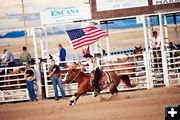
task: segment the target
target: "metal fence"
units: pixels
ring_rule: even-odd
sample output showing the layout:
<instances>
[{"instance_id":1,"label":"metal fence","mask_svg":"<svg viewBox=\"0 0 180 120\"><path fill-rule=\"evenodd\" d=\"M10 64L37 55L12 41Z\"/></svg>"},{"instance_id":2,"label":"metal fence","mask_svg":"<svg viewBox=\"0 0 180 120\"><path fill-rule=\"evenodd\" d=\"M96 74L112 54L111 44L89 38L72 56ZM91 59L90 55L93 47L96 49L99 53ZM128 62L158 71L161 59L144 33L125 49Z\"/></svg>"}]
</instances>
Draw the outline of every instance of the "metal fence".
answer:
<instances>
[{"instance_id":1,"label":"metal fence","mask_svg":"<svg viewBox=\"0 0 180 120\"><path fill-rule=\"evenodd\" d=\"M26 81L24 77L25 66L21 66L17 67L12 67L4 68L0 68L0 102L7 102L20 101L27 100L29 99L28 92L26 88ZM36 80L34 83L35 85L35 90L37 94L38 89ZM35 69L35 66L31 66L34 67Z\"/></svg>"},{"instance_id":2,"label":"metal fence","mask_svg":"<svg viewBox=\"0 0 180 120\"><path fill-rule=\"evenodd\" d=\"M167 86L180 84L180 58L178 49L171 51L161 52L161 56L156 57L153 55L152 51L148 52L143 52L143 54L123 56L121 55L111 55L110 57L106 57L98 58L97 62L102 70L107 71L113 71L119 75L129 75L131 83L137 85L133 88L126 87L122 81L118 87L119 92L120 91L132 90L137 89L149 89L158 86L166 85ZM27 89L26 91L26 86L23 69L25 69L24 65L19 67L5 68L0 68L0 102L4 102L21 101L29 99ZM48 75L50 64L48 63L41 63L40 70L37 66L33 66L36 71L38 77L41 72L42 80L42 85L45 89L42 89L45 94L45 98L54 97L54 92L53 88L52 83ZM69 84L63 84L66 95L69 96L73 95L78 89L77 83L71 83ZM41 88L41 84L39 84L40 78L37 77L35 84L36 93L38 94ZM65 76L69 68L61 68L62 74L61 80ZM74 60L72 61L66 61L61 63L70 64L78 60ZM107 88L106 90L101 91L104 92L108 92ZM81 63L86 60L80 60ZM159 58L159 61L155 60ZM61 95L60 91L59 93L60 97ZM88 66L87 69L88 72ZM164 59L165 56L165 61Z\"/></svg>"}]
</instances>

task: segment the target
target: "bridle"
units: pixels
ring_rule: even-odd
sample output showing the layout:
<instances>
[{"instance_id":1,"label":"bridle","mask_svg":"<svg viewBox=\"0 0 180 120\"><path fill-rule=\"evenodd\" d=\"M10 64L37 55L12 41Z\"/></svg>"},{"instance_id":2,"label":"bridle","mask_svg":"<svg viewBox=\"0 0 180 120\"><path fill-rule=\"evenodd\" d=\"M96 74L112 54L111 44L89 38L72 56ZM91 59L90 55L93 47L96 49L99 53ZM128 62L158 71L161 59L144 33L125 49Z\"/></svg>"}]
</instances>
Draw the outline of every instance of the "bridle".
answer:
<instances>
[{"instance_id":1,"label":"bridle","mask_svg":"<svg viewBox=\"0 0 180 120\"><path fill-rule=\"evenodd\" d=\"M79 75L81 71L80 69L78 73L68 84L69 84L75 81L75 80ZM65 76L65 77L69 75L69 73Z\"/></svg>"}]
</instances>

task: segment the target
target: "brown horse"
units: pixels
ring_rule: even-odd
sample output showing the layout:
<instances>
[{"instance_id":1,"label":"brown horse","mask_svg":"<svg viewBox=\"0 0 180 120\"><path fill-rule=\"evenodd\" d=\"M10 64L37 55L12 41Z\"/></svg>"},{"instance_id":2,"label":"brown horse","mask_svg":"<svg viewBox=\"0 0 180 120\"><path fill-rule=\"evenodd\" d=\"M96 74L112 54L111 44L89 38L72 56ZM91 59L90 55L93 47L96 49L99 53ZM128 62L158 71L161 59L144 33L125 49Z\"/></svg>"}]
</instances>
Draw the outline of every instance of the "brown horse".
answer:
<instances>
[{"instance_id":1,"label":"brown horse","mask_svg":"<svg viewBox=\"0 0 180 120\"><path fill-rule=\"evenodd\" d=\"M80 96L88 92L92 92L94 89L91 84L92 83L91 81L92 79L90 74L85 74L85 73L80 70L82 69L76 69L76 65L72 65L72 66L69 71L65 78L66 78L64 83L68 84L69 83L73 81L76 81L78 84L78 89L76 93L74 94L70 100L70 105L75 105L76 103L76 102ZM134 87L133 86L130 82L129 77L126 75L121 76L117 76L117 74L113 72L102 72L102 76L99 81L100 87L101 91L102 90L108 87L111 94L109 98L110 100L113 94L118 92L117 86L119 85L120 81L121 80L125 82L126 86L130 87Z\"/></svg>"},{"instance_id":2,"label":"brown horse","mask_svg":"<svg viewBox=\"0 0 180 120\"><path fill-rule=\"evenodd\" d=\"M140 47L136 47L136 45L134 51L135 56L130 56L126 54L127 55L125 55L121 58L117 58L117 60L113 62L114 61L109 61L105 63L104 64L104 65L109 64L111 65L107 66L102 66L102 69L105 70L112 69L116 69L116 74L121 75L121 74L125 74L129 76L129 78L133 77L134 75L133 73L137 70L136 69L135 67L137 66L135 62L141 60L142 60L142 50L143 52L141 45ZM112 65L110 64L114 64L116 63L121 63L118 65ZM130 74L131 72L132 74Z\"/></svg>"}]
</instances>

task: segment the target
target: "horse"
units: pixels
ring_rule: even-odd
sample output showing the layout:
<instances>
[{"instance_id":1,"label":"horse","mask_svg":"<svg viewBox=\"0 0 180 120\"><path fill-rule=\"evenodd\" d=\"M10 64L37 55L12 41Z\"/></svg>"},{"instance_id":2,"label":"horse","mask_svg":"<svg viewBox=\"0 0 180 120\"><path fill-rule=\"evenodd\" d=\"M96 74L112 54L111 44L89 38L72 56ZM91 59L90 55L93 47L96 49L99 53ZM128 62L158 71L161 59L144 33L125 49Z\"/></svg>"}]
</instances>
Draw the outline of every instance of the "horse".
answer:
<instances>
[{"instance_id":1,"label":"horse","mask_svg":"<svg viewBox=\"0 0 180 120\"><path fill-rule=\"evenodd\" d=\"M142 46L139 47L135 46L134 53L134 55L138 55L134 57L137 59L135 60L142 60L143 58L142 53L143 55L143 51Z\"/></svg>"},{"instance_id":2,"label":"horse","mask_svg":"<svg viewBox=\"0 0 180 120\"><path fill-rule=\"evenodd\" d=\"M5 85L13 85L17 84L18 86L16 87L20 88L22 87L18 84L20 84L24 83L24 80L17 80L20 79L24 78L24 74L23 76L24 71L22 69L24 68L15 68L14 70L10 70L8 74L7 73L8 76L4 79L7 80L14 80L16 81L11 81L5 82ZM10 87L10 86L5 89L11 89L16 88L14 86ZM23 75L18 75L21 74Z\"/></svg>"},{"instance_id":3,"label":"horse","mask_svg":"<svg viewBox=\"0 0 180 120\"><path fill-rule=\"evenodd\" d=\"M143 50L141 46L140 47L136 47L136 45L133 53L134 54L137 56L130 56L127 54L126 54L122 57L121 58L117 58L116 61L110 61L103 63L104 65L108 64L123 63L118 65L102 66L103 71L104 70L113 69L118 69L115 71L117 75L121 74L128 74L129 77L130 78L134 76L134 74L129 74L130 73L134 73L136 70L137 69L133 67L137 66L137 64L133 62L135 62L143 59L142 52L143 54ZM119 69L120 68L122 69Z\"/></svg>"},{"instance_id":4,"label":"horse","mask_svg":"<svg viewBox=\"0 0 180 120\"><path fill-rule=\"evenodd\" d=\"M80 96L88 92L92 92L94 89L92 85L92 75L88 74L85 73L80 70L82 69L76 69L77 66L74 63L70 68L70 69L67 74L65 78L65 79L64 83L67 84L73 82L71 81L76 81L78 84L78 89L76 93L72 96L70 100L70 104L68 105L75 105ZM119 85L120 81L120 80L124 81L127 87L133 87L135 86L131 84L128 76L126 75L119 76L114 72L106 72L102 71L102 76L99 81L100 87L101 90L106 89L108 87L111 94L109 97L109 101L110 100L112 96L116 93L117 95L118 91L117 86Z\"/></svg>"}]
</instances>

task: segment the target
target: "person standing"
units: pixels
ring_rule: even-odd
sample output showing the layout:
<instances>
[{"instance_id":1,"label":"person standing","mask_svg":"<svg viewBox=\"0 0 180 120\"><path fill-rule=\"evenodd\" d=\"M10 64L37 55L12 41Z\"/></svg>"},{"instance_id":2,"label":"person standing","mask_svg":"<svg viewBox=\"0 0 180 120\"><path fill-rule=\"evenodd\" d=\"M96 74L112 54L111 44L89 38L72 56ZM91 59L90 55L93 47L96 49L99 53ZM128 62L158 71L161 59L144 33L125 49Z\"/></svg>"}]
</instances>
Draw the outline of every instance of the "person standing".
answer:
<instances>
[{"instance_id":1,"label":"person standing","mask_svg":"<svg viewBox=\"0 0 180 120\"><path fill-rule=\"evenodd\" d=\"M6 65L6 67L14 67L15 65L14 56L11 52L6 49L5 50L4 48L3 53L7 55L6 56L4 61Z\"/></svg>"},{"instance_id":2,"label":"person standing","mask_svg":"<svg viewBox=\"0 0 180 120\"><path fill-rule=\"evenodd\" d=\"M160 39L158 35L157 31L153 31L153 34L152 43L151 43L153 48L155 49L159 49L160 47Z\"/></svg>"},{"instance_id":3,"label":"person standing","mask_svg":"<svg viewBox=\"0 0 180 120\"><path fill-rule=\"evenodd\" d=\"M153 52L154 59L154 63L157 63L153 65L155 66L153 67L158 68L162 66L159 62L161 62L161 53L160 48L161 42L159 37L157 31L153 31L153 37L151 42L150 40L150 49L152 54ZM159 69L158 70L159 72Z\"/></svg>"},{"instance_id":4,"label":"person standing","mask_svg":"<svg viewBox=\"0 0 180 120\"><path fill-rule=\"evenodd\" d=\"M36 97L35 93L34 88L35 74L33 69L31 68L29 63L27 63L26 66L25 75L24 75L26 80L26 84L30 99L30 101L36 101L37 100Z\"/></svg>"},{"instance_id":5,"label":"person standing","mask_svg":"<svg viewBox=\"0 0 180 120\"><path fill-rule=\"evenodd\" d=\"M62 97L63 99L65 97L65 93L61 82L59 78L60 78L60 70L59 66L55 64L55 60L51 60L51 65L49 73L49 78L50 76L53 86L54 90L55 100L59 100L59 98L57 86L59 87Z\"/></svg>"},{"instance_id":6,"label":"person standing","mask_svg":"<svg viewBox=\"0 0 180 120\"><path fill-rule=\"evenodd\" d=\"M1 67L5 67L6 65L6 54L3 50L3 54L1 56Z\"/></svg>"},{"instance_id":7,"label":"person standing","mask_svg":"<svg viewBox=\"0 0 180 120\"><path fill-rule=\"evenodd\" d=\"M60 62L62 62L66 60L66 49L64 47L63 48L61 44L57 45L59 46L59 56ZM61 67L65 67L65 63L60 63L59 66Z\"/></svg>"},{"instance_id":8,"label":"person standing","mask_svg":"<svg viewBox=\"0 0 180 120\"><path fill-rule=\"evenodd\" d=\"M29 52L27 52L27 48L24 46L22 49L23 51L20 56L20 60L22 64L22 65L26 65L27 63L31 61L31 56Z\"/></svg>"}]
</instances>

